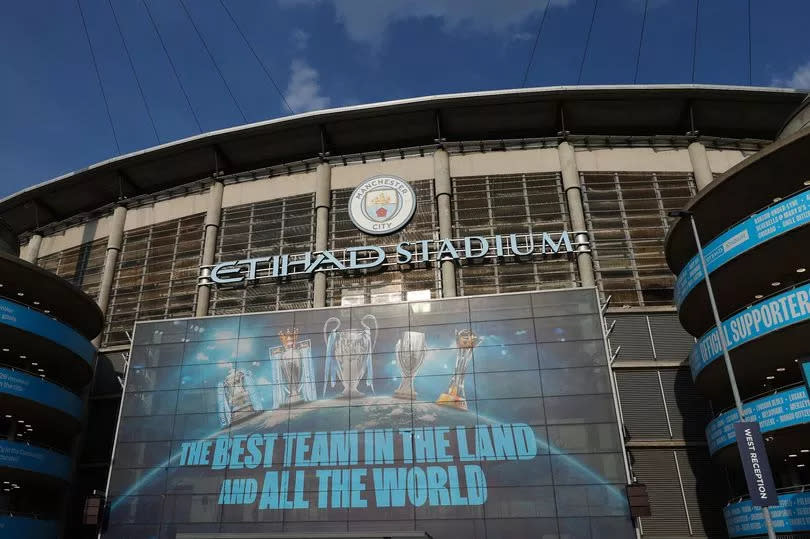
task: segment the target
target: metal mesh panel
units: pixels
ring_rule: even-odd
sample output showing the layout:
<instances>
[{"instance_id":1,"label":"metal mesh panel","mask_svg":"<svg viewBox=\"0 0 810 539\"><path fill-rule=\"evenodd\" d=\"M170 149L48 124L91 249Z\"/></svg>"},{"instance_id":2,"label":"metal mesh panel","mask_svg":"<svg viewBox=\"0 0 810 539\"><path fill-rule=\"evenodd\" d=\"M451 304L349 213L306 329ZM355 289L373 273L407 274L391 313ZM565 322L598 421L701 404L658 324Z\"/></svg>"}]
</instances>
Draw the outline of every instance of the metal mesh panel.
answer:
<instances>
[{"instance_id":1,"label":"metal mesh panel","mask_svg":"<svg viewBox=\"0 0 810 539\"><path fill-rule=\"evenodd\" d=\"M330 230L329 245L331 250L372 244L377 245L392 245L399 242L438 239L438 218L436 212L434 189L432 180L409 181L416 194L416 211L410 223L396 234L380 238L367 235L356 228L351 221L348 212L348 201L353 189L332 190L332 207L330 217ZM328 274L327 287L327 301L330 306L341 305L342 300L352 300L359 303L370 303L405 300L408 292L426 290L430 291L431 298L440 297L440 274L437 264L430 267L402 271L395 266L367 275L355 276L333 273Z\"/></svg>"},{"instance_id":2,"label":"metal mesh panel","mask_svg":"<svg viewBox=\"0 0 810 539\"><path fill-rule=\"evenodd\" d=\"M701 443L705 441L705 428L711 417L709 404L697 390L693 383L690 372L687 367L675 369L663 369L659 371L674 438L684 439Z\"/></svg>"},{"instance_id":3,"label":"metal mesh panel","mask_svg":"<svg viewBox=\"0 0 810 539\"><path fill-rule=\"evenodd\" d=\"M133 324L137 320L184 317L193 315L204 230L204 214L190 216L132 230L125 233L112 290L102 345L107 346L129 342L125 332L131 332Z\"/></svg>"},{"instance_id":4,"label":"metal mesh panel","mask_svg":"<svg viewBox=\"0 0 810 539\"><path fill-rule=\"evenodd\" d=\"M223 209L218 241L216 262L307 252L314 250L314 230L315 224L314 193L236 206ZM306 308L311 307L312 295L311 280L301 279L279 282L269 278L234 287L213 287L210 308L210 314L223 314Z\"/></svg>"},{"instance_id":5,"label":"metal mesh panel","mask_svg":"<svg viewBox=\"0 0 810 539\"><path fill-rule=\"evenodd\" d=\"M641 518L644 536L657 537L691 537L689 523L680 486L679 476L673 451L664 449L634 449L630 451L633 472L638 481L647 485L651 508L652 516Z\"/></svg>"},{"instance_id":6,"label":"metal mesh panel","mask_svg":"<svg viewBox=\"0 0 810 539\"><path fill-rule=\"evenodd\" d=\"M490 236L501 234L533 232L555 232L569 229L569 221L559 173L540 173L452 178L453 189L454 237L461 237L473 235ZM560 257L530 262L503 264L484 263L461 266L458 270L458 290L461 295L472 295L569 287L575 286L577 280L575 263L572 259Z\"/></svg>"},{"instance_id":7,"label":"metal mesh panel","mask_svg":"<svg viewBox=\"0 0 810 539\"><path fill-rule=\"evenodd\" d=\"M37 265L52 272L75 285L87 294L93 297L97 295L104 264L106 252L107 238L103 238L91 242L87 242L73 248L68 249L42 257L37 260Z\"/></svg>"},{"instance_id":8,"label":"metal mesh panel","mask_svg":"<svg viewBox=\"0 0 810 539\"><path fill-rule=\"evenodd\" d=\"M627 371L623 370L615 372L625 429L629 440L670 439L667 414L656 371L651 370Z\"/></svg>"},{"instance_id":9,"label":"metal mesh panel","mask_svg":"<svg viewBox=\"0 0 810 539\"><path fill-rule=\"evenodd\" d=\"M667 266L664 255L664 239L668 230L667 211L682 208L696 192L694 181L691 175L672 173L586 173L581 173L583 188L583 199L588 227L591 233L591 242L598 285L604 296L613 295L614 305L672 305L674 277Z\"/></svg>"}]
</instances>

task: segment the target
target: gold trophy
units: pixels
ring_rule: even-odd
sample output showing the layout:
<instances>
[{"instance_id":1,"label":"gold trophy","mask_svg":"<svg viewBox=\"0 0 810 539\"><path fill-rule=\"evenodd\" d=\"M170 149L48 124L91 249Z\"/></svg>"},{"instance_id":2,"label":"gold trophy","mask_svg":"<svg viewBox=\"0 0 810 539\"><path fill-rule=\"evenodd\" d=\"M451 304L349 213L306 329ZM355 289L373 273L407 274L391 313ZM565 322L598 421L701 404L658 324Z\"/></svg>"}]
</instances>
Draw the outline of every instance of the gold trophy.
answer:
<instances>
[{"instance_id":1,"label":"gold trophy","mask_svg":"<svg viewBox=\"0 0 810 539\"><path fill-rule=\"evenodd\" d=\"M474 347L480 343L481 339L472 330L466 329L456 331L457 351L454 373L451 379L447 392L441 394L436 402L438 404L452 406L462 410L468 410L464 386L464 381L467 369L472 358Z\"/></svg>"}]
</instances>

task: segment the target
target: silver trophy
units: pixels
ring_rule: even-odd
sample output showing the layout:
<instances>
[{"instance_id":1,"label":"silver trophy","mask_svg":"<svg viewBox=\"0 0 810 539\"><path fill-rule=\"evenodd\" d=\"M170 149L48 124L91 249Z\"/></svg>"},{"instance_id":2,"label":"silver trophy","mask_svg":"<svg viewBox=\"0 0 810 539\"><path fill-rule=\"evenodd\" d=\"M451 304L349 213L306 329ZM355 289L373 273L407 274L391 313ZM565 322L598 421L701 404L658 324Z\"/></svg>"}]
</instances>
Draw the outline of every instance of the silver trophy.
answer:
<instances>
[{"instance_id":1,"label":"silver trophy","mask_svg":"<svg viewBox=\"0 0 810 539\"><path fill-rule=\"evenodd\" d=\"M217 386L217 396L220 424L225 427L243 420L262 410L262 406L255 392L255 385L252 374L248 371L240 368L231 367L228 375Z\"/></svg>"},{"instance_id":2,"label":"silver trophy","mask_svg":"<svg viewBox=\"0 0 810 539\"><path fill-rule=\"evenodd\" d=\"M313 401L317 398L314 380L314 371L309 340L298 340L299 332L297 328L288 328L278 333L282 346L270 348L270 357L273 361L273 408L291 405L304 401Z\"/></svg>"},{"instance_id":3,"label":"silver trophy","mask_svg":"<svg viewBox=\"0 0 810 539\"><path fill-rule=\"evenodd\" d=\"M365 395L357 389L361 379L365 376L365 384L373 391L373 380L372 353L376 342L377 326L376 318L370 314L366 314L361 320L362 329L350 329L340 330L341 322L337 317L331 317L325 322L323 331L326 344L326 359L324 389L325 393L328 382L333 388L336 380L340 382L343 388L342 398L357 398Z\"/></svg>"},{"instance_id":4,"label":"silver trophy","mask_svg":"<svg viewBox=\"0 0 810 539\"><path fill-rule=\"evenodd\" d=\"M394 391L394 396L398 398L410 399L414 399L416 395L414 387L414 378L423 365L426 354L426 337L424 333L420 332L405 331L397 342L395 348L397 364L402 375L400 386Z\"/></svg>"}]
</instances>

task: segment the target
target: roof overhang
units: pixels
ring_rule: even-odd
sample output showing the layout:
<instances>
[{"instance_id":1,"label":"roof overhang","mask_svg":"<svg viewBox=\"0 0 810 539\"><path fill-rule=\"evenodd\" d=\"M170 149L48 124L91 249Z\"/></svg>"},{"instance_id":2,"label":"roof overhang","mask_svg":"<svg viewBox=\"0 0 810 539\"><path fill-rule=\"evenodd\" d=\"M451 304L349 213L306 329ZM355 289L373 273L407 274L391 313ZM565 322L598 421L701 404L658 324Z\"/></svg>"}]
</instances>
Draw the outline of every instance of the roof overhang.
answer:
<instances>
[{"instance_id":1,"label":"roof overhang","mask_svg":"<svg viewBox=\"0 0 810 539\"><path fill-rule=\"evenodd\" d=\"M700 85L640 85L636 86L568 86L441 95L313 112L210 132L110 159L18 192L0 201L0 216L19 234L112 204L121 198L153 193L212 176L215 172L235 173L317 157L325 151L333 156L436 144L439 137L448 141L469 141L555 137L563 130L575 135L614 136L682 136L696 128L702 136L770 140L807 94L785 89Z\"/></svg>"}]
</instances>

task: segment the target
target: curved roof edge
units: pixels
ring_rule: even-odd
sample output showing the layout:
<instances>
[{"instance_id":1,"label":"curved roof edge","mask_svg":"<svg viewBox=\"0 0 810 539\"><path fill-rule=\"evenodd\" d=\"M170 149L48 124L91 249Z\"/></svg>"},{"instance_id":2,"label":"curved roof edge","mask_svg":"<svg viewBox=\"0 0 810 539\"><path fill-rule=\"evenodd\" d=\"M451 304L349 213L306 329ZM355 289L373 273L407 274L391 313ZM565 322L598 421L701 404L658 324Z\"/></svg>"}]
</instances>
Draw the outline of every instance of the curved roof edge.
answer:
<instances>
[{"instance_id":1,"label":"curved roof edge","mask_svg":"<svg viewBox=\"0 0 810 539\"><path fill-rule=\"evenodd\" d=\"M806 155L810 154L810 126L773 143L757 153L743 160L716 178L690 201L684 209L695 213L696 222L704 246L734 224L753 214L779 199L804 188ZM685 219L678 218L671 227L665 239L665 256L670 269L677 275L697 252L691 228Z\"/></svg>"},{"instance_id":2,"label":"curved roof edge","mask_svg":"<svg viewBox=\"0 0 810 539\"><path fill-rule=\"evenodd\" d=\"M51 272L7 253L0 252L0 275L5 276L3 283L6 290L23 293L25 298L36 298L41 304L41 308L51 310L50 315L79 332L89 341L96 337L101 332L104 316L95 300L71 283Z\"/></svg>"},{"instance_id":3,"label":"curved roof edge","mask_svg":"<svg viewBox=\"0 0 810 539\"><path fill-rule=\"evenodd\" d=\"M315 157L324 152L336 155L435 144L440 136L451 141L490 140L555 136L564 130L577 135L683 135L694 126L703 135L736 138L772 139L806 94L791 89L710 85L615 85L607 86L562 86L437 95L316 111L212 131L111 158L20 191L0 200L0 215L19 233L112 203L119 199L154 192L207 177L217 172L233 173Z\"/></svg>"}]
</instances>

